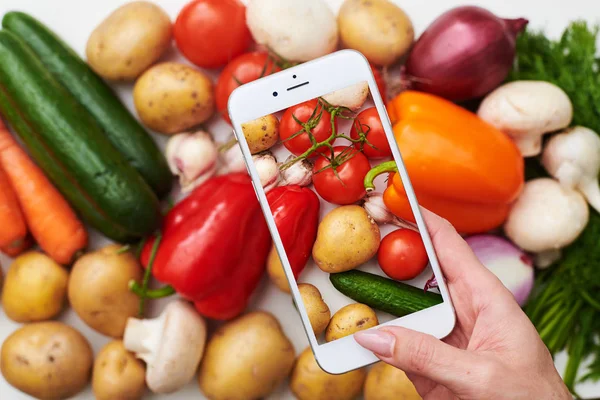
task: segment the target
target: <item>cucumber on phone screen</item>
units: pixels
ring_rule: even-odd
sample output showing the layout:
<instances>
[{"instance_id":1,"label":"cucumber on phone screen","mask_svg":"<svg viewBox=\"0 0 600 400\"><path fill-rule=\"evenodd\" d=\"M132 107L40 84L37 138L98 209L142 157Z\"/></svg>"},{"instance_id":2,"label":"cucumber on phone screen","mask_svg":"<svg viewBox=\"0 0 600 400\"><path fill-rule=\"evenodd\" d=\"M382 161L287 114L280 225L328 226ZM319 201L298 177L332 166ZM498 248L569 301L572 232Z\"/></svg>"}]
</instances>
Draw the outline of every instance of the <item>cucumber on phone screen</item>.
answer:
<instances>
[{"instance_id":1,"label":"cucumber on phone screen","mask_svg":"<svg viewBox=\"0 0 600 400\"><path fill-rule=\"evenodd\" d=\"M377 329L383 325L402 326L443 338L454 329L455 313L431 241L422 217L388 117L369 63L359 52L343 50L251 82L234 90L229 99L229 114L273 239L274 246L316 359L323 370L333 374L344 373L378 361L374 355L357 344L352 336L361 329ZM300 189L291 187L266 196L273 184L264 188L244 132L246 127L271 114L278 119L278 140L270 144L268 150L278 159L280 173L299 164L312 166L312 182L302 189L313 191L320 201L318 221L302 219L298 214L310 206L300 207L293 194ZM388 173L376 176L372 169L385 162L387 166L395 162L397 168L395 184L399 177L405 192L395 191L396 201L404 202L410 218L391 224L378 224L370 213L373 207L360 207L368 191L383 192L388 186ZM298 284L312 285L320 303L334 322L324 331L322 318L315 318L315 306L298 288ZM319 321L320 328L311 326L311 321ZM434 289L427 281L437 281ZM302 227L285 224L307 224Z\"/></svg>"}]
</instances>

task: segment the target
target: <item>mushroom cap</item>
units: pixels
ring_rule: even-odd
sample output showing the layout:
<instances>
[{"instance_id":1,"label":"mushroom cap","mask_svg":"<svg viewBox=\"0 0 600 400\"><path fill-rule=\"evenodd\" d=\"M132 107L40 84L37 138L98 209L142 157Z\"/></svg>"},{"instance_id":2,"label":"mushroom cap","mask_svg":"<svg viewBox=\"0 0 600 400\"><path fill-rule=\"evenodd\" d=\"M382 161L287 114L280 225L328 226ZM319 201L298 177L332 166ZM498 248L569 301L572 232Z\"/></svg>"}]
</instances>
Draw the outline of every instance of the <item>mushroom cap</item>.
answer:
<instances>
[{"instance_id":1,"label":"mushroom cap","mask_svg":"<svg viewBox=\"0 0 600 400\"><path fill-rule=\"evenodd\" d=\"M561 248L573 242L585 228L589 218L589 209L584 197L577 191L563 187L555 180L548 178L539 178L526 183L522 193L512 207L504 227L506 235L517 245L526 251L539 252Z\"/></svg>"},{"instance_id":2,"label":"mushroom cap","mask_svg":"<svg viewBox=\"0 0 600 400\"><path fill-rule=\"evenodd\" d=\"M570 164L579 171L579 175L576 184L586 179L592 179L597 180L598 171L600 170L600 138L593 130L580 126L576 126L553 136L546 145L542 157L542 163L547 171L553 176L560 180L561 170L566 168L566 164Z\"/></svg>"}]
</instances>

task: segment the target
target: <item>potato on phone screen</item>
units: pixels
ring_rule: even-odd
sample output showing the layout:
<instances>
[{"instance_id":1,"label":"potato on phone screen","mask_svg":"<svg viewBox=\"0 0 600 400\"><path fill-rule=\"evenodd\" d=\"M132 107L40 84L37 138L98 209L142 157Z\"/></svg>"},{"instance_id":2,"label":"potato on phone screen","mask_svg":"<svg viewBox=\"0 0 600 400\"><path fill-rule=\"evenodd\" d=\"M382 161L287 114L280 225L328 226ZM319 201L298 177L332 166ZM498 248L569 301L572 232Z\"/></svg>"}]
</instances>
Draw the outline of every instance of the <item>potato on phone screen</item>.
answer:
<instances>
[{"instance_id":1,"label":"potato on phone screen","mask_svg":"<svg viewBox=\"0 0 600 400\"><path fill-rule=\"evenodd\" d=\"M331 315L329 308L323 299L319 290L314 285L303 283L297 286L301 296L313 330L316 336L318 336L325 331L325 329L329 323Z\"/></svg>"},{"instance_id":2,"label":"potato on phone screen","mask_svg":"<svg viewBox=\"0 0 600 400\"><path fill-rule=\"evenodd\" d=\"M366 329L379 325L379 322L376 314L374 310L368 306L360 303L356 303L347 305L336 312L331 319L327 328L325 336L327 342L330 342Z\"/></svg>"}]
</instances>

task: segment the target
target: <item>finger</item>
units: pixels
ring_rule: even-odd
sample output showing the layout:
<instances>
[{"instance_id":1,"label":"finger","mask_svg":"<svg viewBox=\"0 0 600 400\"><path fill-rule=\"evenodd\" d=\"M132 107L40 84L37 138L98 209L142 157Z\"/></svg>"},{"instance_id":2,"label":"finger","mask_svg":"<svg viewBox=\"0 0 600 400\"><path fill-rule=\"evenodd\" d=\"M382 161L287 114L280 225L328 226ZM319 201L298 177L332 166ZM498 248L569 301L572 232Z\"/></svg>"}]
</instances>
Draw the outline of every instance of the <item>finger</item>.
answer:
<instances>
[{"instance_id":1,"label":"finger","mask_svg":"<svg viewBox=\"0 0 600 400\"><path fill-rule=\"evenodd\" d=\"M362 346L374 352L381 360L399 368L409 374L417 375L431 380L448 388L456 393L464 391L478 374L479 368L474 368L482 363L478 356L470 352L455 348L431 336L411 330L399 327L386 327L379 329L374 329L358 332L354 336L356 341Z\"/></svg>"}]
</instances>

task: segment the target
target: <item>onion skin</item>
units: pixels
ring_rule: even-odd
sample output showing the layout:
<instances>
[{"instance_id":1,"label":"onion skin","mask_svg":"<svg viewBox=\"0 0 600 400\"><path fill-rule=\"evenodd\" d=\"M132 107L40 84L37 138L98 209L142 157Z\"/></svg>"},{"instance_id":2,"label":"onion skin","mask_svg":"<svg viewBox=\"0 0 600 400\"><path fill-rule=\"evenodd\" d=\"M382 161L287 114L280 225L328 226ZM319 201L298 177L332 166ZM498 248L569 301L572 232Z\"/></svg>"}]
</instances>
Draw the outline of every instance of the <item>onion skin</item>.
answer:
<instances>
[{"instance_id":1,"label":"onion skin","mask_svg":"<svg viewBox=\"0 0 600 400\"><path fill-rule=\"evenodd\" d=\"M483 96L494 89L502 83L512 67L516 51L515 46L516 36L524 29L528 22L526 19L502 19L485 9L473 6L456 7L443 14L430 25L414 45L405 66L403 79L411 89L432 93L453 101L462 101Z\"/></svg>"}]
</instances>

